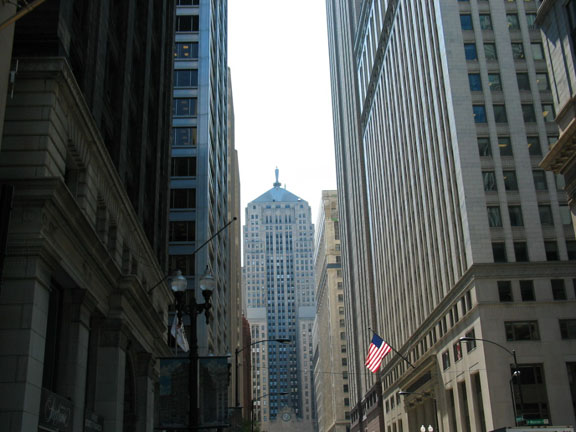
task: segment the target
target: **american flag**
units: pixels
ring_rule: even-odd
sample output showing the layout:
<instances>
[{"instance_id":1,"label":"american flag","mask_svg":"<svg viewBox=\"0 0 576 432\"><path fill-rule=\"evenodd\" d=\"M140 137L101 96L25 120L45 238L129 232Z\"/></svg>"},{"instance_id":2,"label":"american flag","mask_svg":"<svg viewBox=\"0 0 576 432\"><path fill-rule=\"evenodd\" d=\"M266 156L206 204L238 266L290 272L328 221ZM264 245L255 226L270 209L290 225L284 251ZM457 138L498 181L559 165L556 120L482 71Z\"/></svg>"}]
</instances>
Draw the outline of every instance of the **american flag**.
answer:
<instances>
[{"instance_id":1,"label":"american flag","mask_svg":"<svg viewBox=\"0 0 576 432\"><path fill-rule=\"evenodd\" d=\"M379 369L381 364L381 360L391 351L391 347L381 338L376 334L374 334L371 343L369 347L368 354L365 363L366 367L372 372L375 373Z\"/></svg>"}]
</instances>

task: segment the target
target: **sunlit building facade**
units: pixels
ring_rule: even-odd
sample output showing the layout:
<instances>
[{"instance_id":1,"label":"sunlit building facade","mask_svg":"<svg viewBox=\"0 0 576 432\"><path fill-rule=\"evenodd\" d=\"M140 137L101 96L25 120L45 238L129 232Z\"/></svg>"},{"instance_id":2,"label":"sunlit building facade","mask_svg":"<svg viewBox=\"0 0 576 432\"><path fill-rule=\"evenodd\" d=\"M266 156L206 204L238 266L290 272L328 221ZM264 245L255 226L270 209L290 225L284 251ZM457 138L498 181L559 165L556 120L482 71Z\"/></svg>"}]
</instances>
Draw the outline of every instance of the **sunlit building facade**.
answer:
<instances>
[{"instance_id":1,"label":"sunlit building facade","mask_svg":"<svg viewBox=\"0 0 576 432\"><path fill-rule=\"evenodd\" d=\"M538 167L543 154L558 137L552 91L539 30L535 27L538 1L356 1L327 0L334 122L336 146L346 321L348 338L352 430L417 430L423 423L444 431L487 431L528 421L552 424L574 424L574 402L568 382L575 372L573 326L575 322L575 241L562 179ZM393 353L386 357L379 372L373 375L363 366L372 328L407 359ZM517 356L521 379L511 377L514 349ZM464 336L485 339L491 342L459 343Z\"/></svg>"},{"instance_id":2,"label":"sunlit building facade","mask_svg":"<svg viewBox=\"0 0 576 432\"><path fill-rule=\"evenodd\" d=\"M316 224L316 234L314 259L316 286L316 299L317 305L313 336L314 358L314 380L317 416L317 430L325 432L345 432L350 426L350 401L347 346L345 324L344 296L341 265L340 238L337 191L323 191L319 217Z\"/></svg>"}]
</instances>

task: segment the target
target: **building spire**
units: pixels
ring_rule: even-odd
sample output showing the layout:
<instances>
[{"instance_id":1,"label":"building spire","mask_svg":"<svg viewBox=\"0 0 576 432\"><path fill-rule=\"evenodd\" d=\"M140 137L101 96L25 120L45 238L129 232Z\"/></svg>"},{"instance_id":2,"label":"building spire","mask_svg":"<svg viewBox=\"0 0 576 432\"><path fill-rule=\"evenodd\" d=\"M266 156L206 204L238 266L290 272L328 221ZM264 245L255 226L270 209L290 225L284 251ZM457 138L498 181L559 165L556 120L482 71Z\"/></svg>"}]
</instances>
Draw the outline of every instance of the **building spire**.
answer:
<instances>
[{"instance_id":1,"label":"building spire","mask_svg":"<svg viewBox=\"0 0 576 432\"><path fill-rule=\"evenodd\" d=\"M278 167L276 167L275 172L276 182L272 185L275 187L279 187L282 185L279 182L279 171Z\"/></svg>"}]
</instances>

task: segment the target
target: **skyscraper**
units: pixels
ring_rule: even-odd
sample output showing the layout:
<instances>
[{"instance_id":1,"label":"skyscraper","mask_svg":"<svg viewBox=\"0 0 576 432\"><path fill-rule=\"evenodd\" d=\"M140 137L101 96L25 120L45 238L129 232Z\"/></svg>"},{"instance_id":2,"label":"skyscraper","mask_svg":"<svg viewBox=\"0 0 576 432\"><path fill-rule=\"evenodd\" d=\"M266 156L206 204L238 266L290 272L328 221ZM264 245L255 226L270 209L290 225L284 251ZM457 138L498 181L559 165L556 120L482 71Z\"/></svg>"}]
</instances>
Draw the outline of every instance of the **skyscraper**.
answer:
<instances>
[{"instance_id":1,"label":"skyscraper","mask_svg":"<svg viewBox=\"0 0 576 432\"><path fill-rule=\"evenodd\" d=\"M341 270L341 257L337 191L322 191L322 204L316 226L315 257L316 290L317 312L314 327L314 380L318 427L318 431L346 431L349 426L350 402L346 336L343 286Z\"/></svg>"},{"instance_id":2,"label":"skyscraper","mask_svg":"<svg viewBox=\"0 0 576 432\"><path fill-rule=\"evenodd\" d=\"M247 310L247 318L250 324L252 342L267 339L292 339L292 344L280 344L271 342L255 345L252 349L253 402L256 421L261 422L263 430L274 430L290 422L305 430L312 430L313 412L312 361L312 329L315 311L314 292L313 243L314 226L311 222L311 211L307 202L281 187L276 169L276 181L271 189L248 204L245 215L244 238L244 291Z\"/></svg>"},{"instance_id":3,"label":"skyscraper","mask_svg":"<svg viewBox=\"0 0 576 432\"><path fill-rule=\"evenodd\" d=\"M462 0L420 1L356 1L327 0L328 20L347 324L348 341L353 430L414 430L424 423L434 425L436 404L441 431L482 431L528 421L574 424L574 408L567 381L574 374L575 362L569 356L575 315L574 236L560 179L538 167L542 154L557 137L550 81L546 68L539 31L534 25L539 1ZM363 365L371 334L371 327L411 363L392 353L385 358L380 372L372 375ZM513 376L515 352L521 377ZM462 344L459 338L467 336L472 342Z\"/></svg>"},{"instance_id":4,"label":"skyscraper","mask_svg":"<svg viewBox=\"0 0 576 432\"><path fill-rule=\"evenodd\" d=\"M237 162L233 145L233 109L227 63L227 1L178 0L176 8L172 125L172 167L170 187L169 257L171 270L180 269L188 279L189 288L196 291L198 303L203 301L197 288L199 278L207 268L217 280L218 286L212 298L211 322L208 329L203 319L198 319L198 337L199 355L215 354L224 355L233 351L234 339L239 333L231 331L231 311L235 311L236 301L233 297L239 293L232 284L240 283L236 274L238 263L233 252L237 242L234 227L229 228L195 254L196 249L230 221L238 210L239 179Z\"/></svg>"}]
</instances>

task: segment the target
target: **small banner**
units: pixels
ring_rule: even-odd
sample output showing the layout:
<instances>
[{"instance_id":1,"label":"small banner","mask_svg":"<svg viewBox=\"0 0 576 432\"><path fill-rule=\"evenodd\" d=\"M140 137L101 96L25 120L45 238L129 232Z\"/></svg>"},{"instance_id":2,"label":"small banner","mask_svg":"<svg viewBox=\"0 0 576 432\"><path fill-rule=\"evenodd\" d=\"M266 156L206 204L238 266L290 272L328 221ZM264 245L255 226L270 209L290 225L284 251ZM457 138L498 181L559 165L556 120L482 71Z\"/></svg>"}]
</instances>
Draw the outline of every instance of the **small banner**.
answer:
<instances>
[{"instance_id":1,"label":"small banner","mask_svg":"<svg viewBox=\"0 0 576 432\"><path fill-rule=\"evenodd\" d=\"M228 390L230 369L228 356L220 357L199 357L199 395L200 415L199 428L206 428L227 427L229 424Z\"/></svg>"},{"instance_id":2,"label":"small banner","mask_svg":"<svg viewBox=\"0 0 576 432\"><path fill-rule=\"evenodd\" d=\"M172 358L160 358L159 394L159 412L158 429L187 429L189 420L189 393L188 389L189 385L189 367L190 363L188 357L176 357Z\"/></svg>"}]
</instances>

